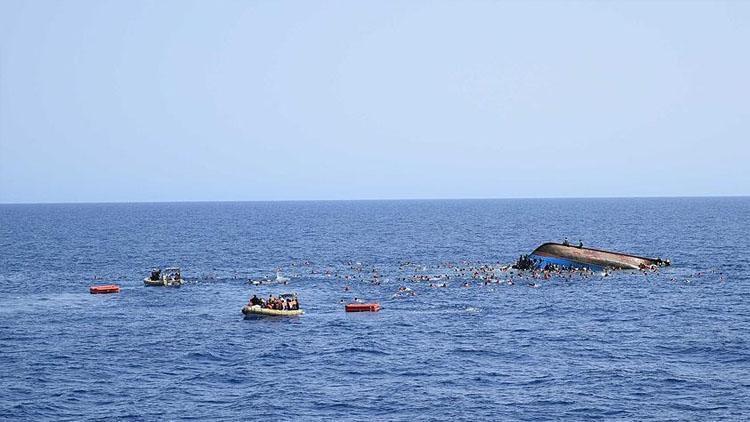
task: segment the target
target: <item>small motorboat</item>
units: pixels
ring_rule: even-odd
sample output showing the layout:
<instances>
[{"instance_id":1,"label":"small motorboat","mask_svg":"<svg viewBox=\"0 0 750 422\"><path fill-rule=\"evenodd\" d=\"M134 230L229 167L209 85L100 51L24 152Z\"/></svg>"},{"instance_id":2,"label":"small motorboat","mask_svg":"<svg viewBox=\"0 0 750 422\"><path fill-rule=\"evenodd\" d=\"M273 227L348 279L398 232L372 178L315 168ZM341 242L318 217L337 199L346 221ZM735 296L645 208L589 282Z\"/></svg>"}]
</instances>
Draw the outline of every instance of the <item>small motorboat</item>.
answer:
<instances>
[{"instance_id":1,"label":"small motorboat","mask_svg":"<svg viewBox=\"0 0 750 422\"><path fill-rule=\"evenodd\" d=\"M90 289L90 293L93 294L102 294L119 293L120 291L120 286L118 285L100 285L96 286L91 286Z\"/></svg>"},{"instance_id":2,"label":"small motorboat","mask_svg":"<svg viewBox=\"0 0 750 422\"><path fill-rule=\"evenodd\" d=\"M256 285L281 284L286 284L290 281L290 277L283 276L280 270L277 270L275 278L271 278L267 276L264 276L260 278L252 279L248 279L248 283L252 285Z\"/></svg>"},{"instance_id":3,"label":"small motorboat","mask_svg":"<svg viewBox=\"0 0 750 422\"><path fill-rule=\"evenodd\" d=\"M172 286L177 287L183 284L184 280L181 276L181 270L177 267L168 267L163 271L158 268L153 269L150 276L144 279L144 284L147 286Z\"/></svg>"},{"instance_id":4,"label":"small motorboat","mask_svg":"<svg viewBox=\"0 0 750 422\"><path fill-rule=\"evenodd\" d=\"M289 281L291 279L288 277L286 277L282 275L280 270L277 270L276 275L275 281L279 283L284 283Z\"/></svg>"},{"instance_id":5,"label":"small motorboat","mask_svg":"<svg viewBox=\"0 0 750 422\"><path fill-rule=\"evenodd\" d=\"M269 284L270 282L271 281L267 278L262 278L258 279L249 279L248 282L249 284L257 286L258 285Z\"/></svg>"}]
</instances>

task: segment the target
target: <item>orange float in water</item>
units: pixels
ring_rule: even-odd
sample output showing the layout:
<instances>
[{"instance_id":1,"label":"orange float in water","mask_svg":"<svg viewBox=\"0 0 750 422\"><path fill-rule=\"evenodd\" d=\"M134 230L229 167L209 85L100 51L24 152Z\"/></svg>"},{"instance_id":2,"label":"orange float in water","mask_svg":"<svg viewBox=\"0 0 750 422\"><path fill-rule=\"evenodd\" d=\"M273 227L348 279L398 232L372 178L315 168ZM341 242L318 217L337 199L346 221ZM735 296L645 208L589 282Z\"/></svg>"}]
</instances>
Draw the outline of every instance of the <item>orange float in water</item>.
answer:
<instances>
[{"instance_id":1,"label":"orange float in water","mask_svg":"<svg viewBox=\"0 0 750 422\"><path fill-rule=\"evenodd\" d=\"M347 304L345 307L346 312L378 312L381 308L378 303L355 303L353 304Z\"/></svg>"},{"instance_id":2,"label":"orange float in water","mask_svg":"<svg viewBox=\"0 0 750 422\"><path fill-rule=\"evenodd\" d=\"M117 285L101 285L99 286L91 286L90 289L90 293L93 294L98 294L119 293L121 288Z\"/></svg>"}]
</instances>

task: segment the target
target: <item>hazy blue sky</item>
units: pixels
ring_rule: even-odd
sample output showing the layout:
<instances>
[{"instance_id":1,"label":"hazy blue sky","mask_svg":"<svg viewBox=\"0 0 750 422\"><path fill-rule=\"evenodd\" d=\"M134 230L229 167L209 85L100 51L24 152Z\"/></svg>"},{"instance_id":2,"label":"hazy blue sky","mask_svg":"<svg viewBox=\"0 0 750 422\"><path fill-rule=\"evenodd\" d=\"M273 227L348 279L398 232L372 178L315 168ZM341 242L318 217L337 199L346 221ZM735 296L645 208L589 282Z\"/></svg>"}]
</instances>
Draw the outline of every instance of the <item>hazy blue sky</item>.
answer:
<instances>
[{"instance_id":1,"label":"hazy blue sky","mask_svg":"<svg viewBox=\"0 0 750 422\"><path fill-rule=\"evenodd\" d=\"M750 194L750 2L623 3L376 1L17 1L0 1L0 202L512 197Z\"/></svg>"}]
</instances>

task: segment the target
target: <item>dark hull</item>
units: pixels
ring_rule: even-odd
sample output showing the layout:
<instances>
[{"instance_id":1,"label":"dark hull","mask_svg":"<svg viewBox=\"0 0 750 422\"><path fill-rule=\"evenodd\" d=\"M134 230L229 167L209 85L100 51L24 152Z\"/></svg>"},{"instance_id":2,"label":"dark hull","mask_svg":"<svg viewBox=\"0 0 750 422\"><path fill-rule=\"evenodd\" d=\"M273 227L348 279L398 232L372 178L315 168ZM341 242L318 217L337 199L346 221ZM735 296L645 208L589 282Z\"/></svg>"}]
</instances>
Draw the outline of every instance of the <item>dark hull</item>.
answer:
<instances>
[{"instance_id":1,"label":"dark hull","mask_svg":"<svg viewBox=\"0 0 750 422\"><path fill-rule=\"evenodd\" d=\"M601 270L608 267L618 269L637 269L647 267L654 265L663 265L665 262L657 258L649 258L597 249L573 246L568 246L557 243L545 243L533 251L530 258L542 261L539 265L542 268L548 264L553 264L561 267L572 268L581 268L585 267L594 270Z\"/></svg>"}]
</instances>

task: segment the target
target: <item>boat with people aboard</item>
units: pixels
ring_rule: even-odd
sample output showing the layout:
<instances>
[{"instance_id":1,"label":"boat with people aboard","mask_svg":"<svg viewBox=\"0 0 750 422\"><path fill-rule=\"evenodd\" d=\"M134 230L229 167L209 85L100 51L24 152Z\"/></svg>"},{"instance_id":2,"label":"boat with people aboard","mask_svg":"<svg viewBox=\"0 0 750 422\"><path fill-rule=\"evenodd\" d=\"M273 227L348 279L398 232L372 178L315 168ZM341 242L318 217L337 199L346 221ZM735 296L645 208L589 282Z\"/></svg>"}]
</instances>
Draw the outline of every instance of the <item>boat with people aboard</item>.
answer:
<instances>
[{"instance_id":1,"label":"boat with people aboard","mask_svg":"<svg viewBox=\"0 0 750 422\"><path fill-rule=\"evenodd\" d=\"M163 270L156 268L152 269L150 276L144 279L144 284L147 286L172 286L176 287L181 285L185 282L182 277L180 268L176 267L168 267Z\"/></svg>"},{"instance_id":2,"label":"boat with people aboard","mask_svg":"<svg viewBox=\"0 0 750 422\"><path fill-rule=\"evenodd\" d=\"M265 300L254 295L246 305L242 308L242 312L246 317L255 316L297 316L305 313L300 307L299 300L296 294L291 293L282 294L277 297L271 295Z\"/></svg>"},{"instance_id":3,"label":"boat with people aboard","mask_svg":"<svg viewBox=\"0 0 750 422\"><path fill-rule=\"evenodd\" d=\"M607 269L653 269L663 266L669 266L672 262L658 258L650 258L634 255L586 247L579 241L579 245L572 245L566 240L562 243L547 242L541 245L528 255L522 255L514 266L518 269L549 269L553 268L576 269L587 269L595 271L601 271Z\"/></svg>"}]
</instances>

